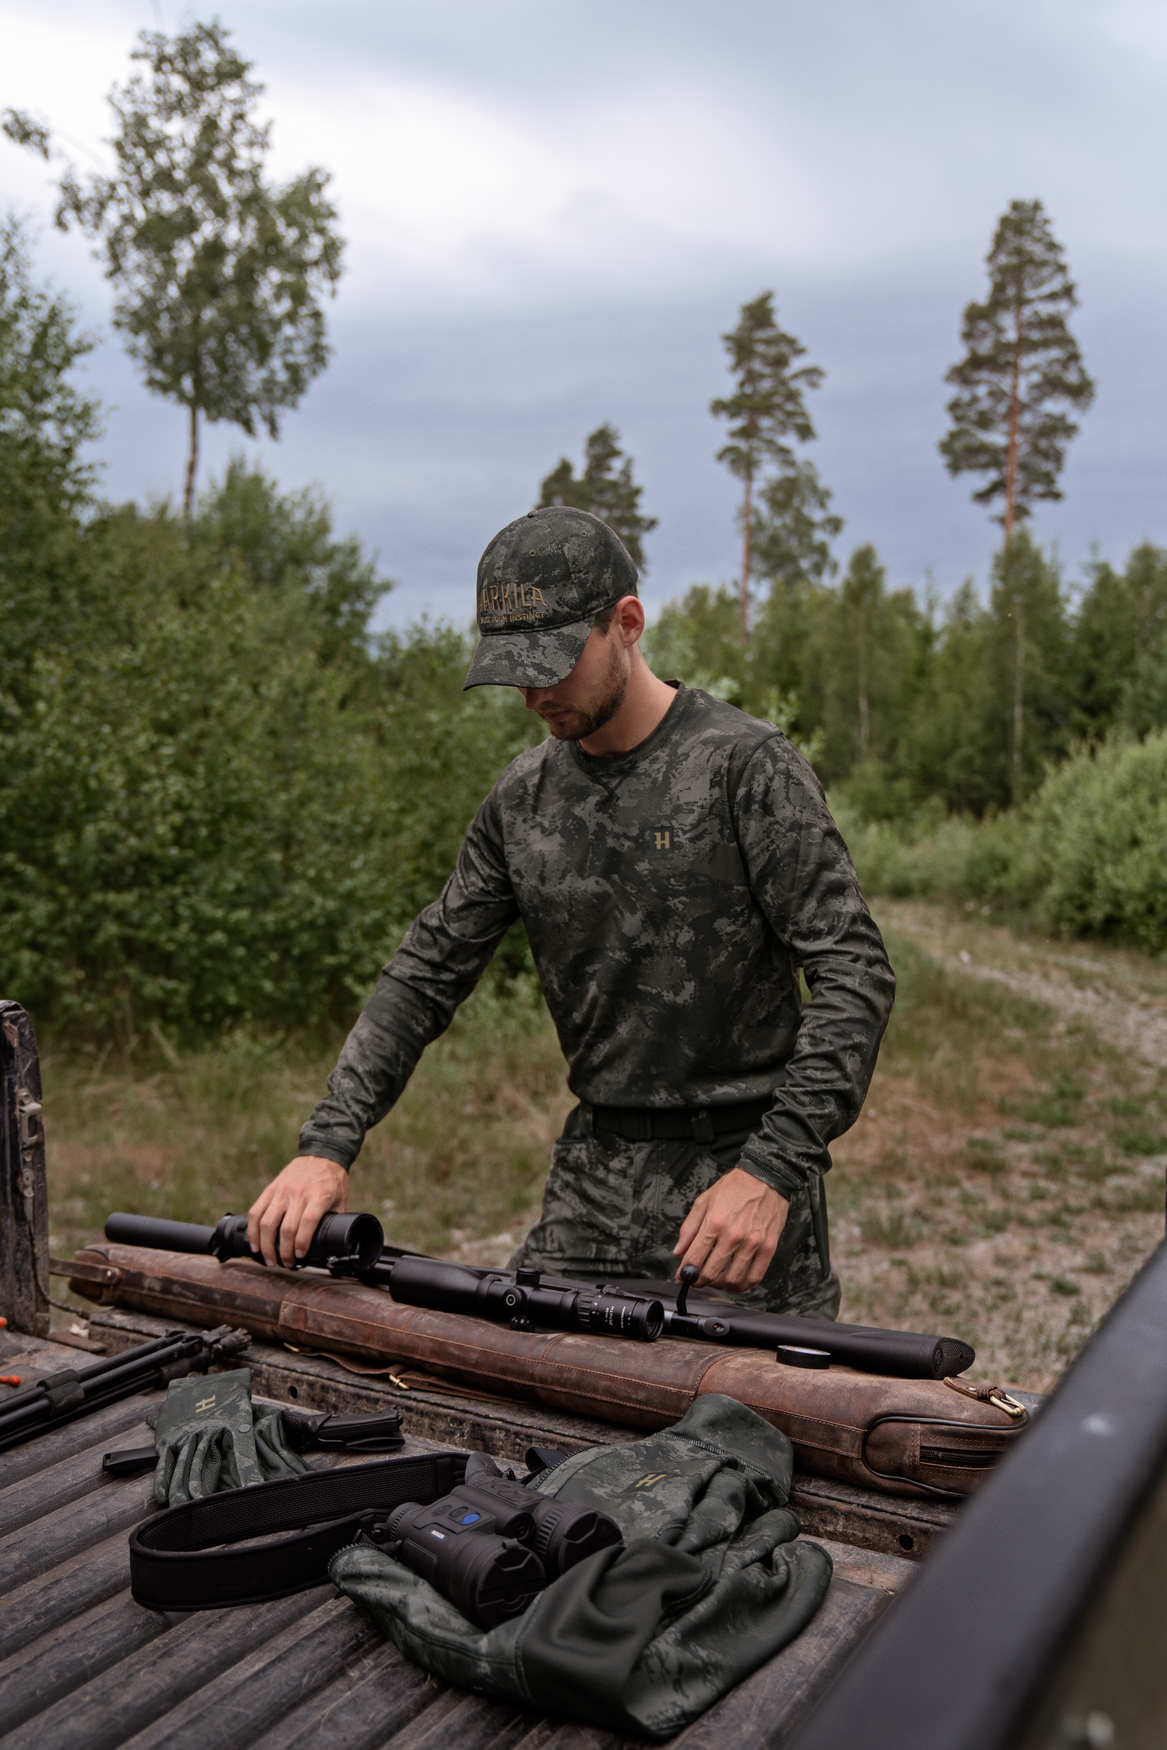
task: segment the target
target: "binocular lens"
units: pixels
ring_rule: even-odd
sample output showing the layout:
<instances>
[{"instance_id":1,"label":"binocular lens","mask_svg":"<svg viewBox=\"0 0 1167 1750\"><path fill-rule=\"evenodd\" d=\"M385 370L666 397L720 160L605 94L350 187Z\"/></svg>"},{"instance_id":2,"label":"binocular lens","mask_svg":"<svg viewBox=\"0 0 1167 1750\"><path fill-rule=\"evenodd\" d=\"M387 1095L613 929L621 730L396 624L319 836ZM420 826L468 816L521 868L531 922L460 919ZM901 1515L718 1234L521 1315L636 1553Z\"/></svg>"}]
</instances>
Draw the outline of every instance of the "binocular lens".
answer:
<instances>
[{"instance_id":1,"label":"binocular lens","mask_svg":"<svg viewBox=\"0 0 1167 1750\"><path fill-rule=\"evenodd\" d=\"M524 1486L496 1474L488 1474L483 1466L477 1465L471 1478L455 1491L455 1495L472 1493L479 1499L490 1501L498 1512L510 1506L524 1513L534 1524L527 1539L542 1560L550 1578L555 1578L598 1550L619 1544L623 1538L617 1523L605 1514L578 1503L564 1502L535 1493ZM510 1530L507 1535L523 1537L520 1531Z\"/></svg>"},{"instance_id":2,"label":"binocular lens","mask_svg":"<svg viewBox=\"0 0 1167 1750\"><path fill-rule=\"evenodd\" d=\"M536 1511L534 1546L549 1574L556 1577L598 1551L621 1543L622 1535L616 1522L607 1515L580 1504L560 1502L544 1496L541 1509Z\"/></svg>"},{"instance_id":3,"label":"binocular lens","mask_svg":"<svg viewBox=\"0 0 1167 1750\"><path fill-rule=\"evenodd\" d=\"M538 1556L522 1542L498 1535L492 1515L457 1491L430 1506L404 1505L395 1510L385 1525L385 1538L397 1542L395 1553L411 1570L429 1582L467 1618L487 1630L522 1612L547 1584L547 1574Z\"/></svg>"}]
</instances>

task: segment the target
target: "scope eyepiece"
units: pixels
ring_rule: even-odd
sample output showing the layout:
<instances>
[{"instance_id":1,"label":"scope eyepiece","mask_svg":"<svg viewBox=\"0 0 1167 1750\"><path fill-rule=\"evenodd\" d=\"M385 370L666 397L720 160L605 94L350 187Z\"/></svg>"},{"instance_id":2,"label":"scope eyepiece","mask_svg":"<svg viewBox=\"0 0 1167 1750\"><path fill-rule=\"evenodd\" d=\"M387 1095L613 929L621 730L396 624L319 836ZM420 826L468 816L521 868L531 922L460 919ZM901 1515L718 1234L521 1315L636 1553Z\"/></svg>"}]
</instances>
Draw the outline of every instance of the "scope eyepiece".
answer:
<instances>
[{"instance_id":1,"label":"scope eyepiece","mask_svg":"<svg viewBox=\"0 0 1167 1750\"><path fill-rule=\"evenodd\" d=\"M582 1329L606 1335L617 1335L641 1341L656 1341L662 1334L666 1322L662 1301L622 1295L599 1287L591 1295L580 1295L577 1305L577 1316Z\"/></svg>"},{"instance_id":2,"label":"scope eyepiece","mask_svg":"<svg viewBox=\"0 0 1167 1750\"><path fill-rule=\"evenodd\" d=\"M378 1262L384 1243L384 1234L380 1223L373 1215L366 1213L343 1214L331 1213L322 1218L313 1236L305 1263L324 1268L335 1262L350 1262L359 1270L368 1269Z\"/></svg>"}]
</instances>

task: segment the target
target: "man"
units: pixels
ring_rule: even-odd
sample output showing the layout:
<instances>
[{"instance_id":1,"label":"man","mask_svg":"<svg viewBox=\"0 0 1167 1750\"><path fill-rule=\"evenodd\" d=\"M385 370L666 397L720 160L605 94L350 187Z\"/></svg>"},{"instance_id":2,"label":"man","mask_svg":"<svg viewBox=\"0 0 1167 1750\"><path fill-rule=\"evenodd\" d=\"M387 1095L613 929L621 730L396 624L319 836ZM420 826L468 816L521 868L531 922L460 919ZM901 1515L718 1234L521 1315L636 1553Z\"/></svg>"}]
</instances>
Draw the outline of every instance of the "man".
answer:
<instances>
[{"instance_id":1,"label":"man","mask_svg":"<svg viewBox=\"0 0 1167 1750\"><path fill-rule=\"evenodd\" d=\"M478 645L464 686L515 685L551 735L506 768L469 829L450 882L412 924L345 1045L325 1097L301 1132L301 1152L266 1189L249 1214L249 1234L269 1262L303 1256L320 1216L346 1206L348 1173L366 1133L397 1101L425 1045L445 1030L510 925L521 916L578 1101L554 1150L541 1220L512 1261L587 1280L663 1277L693 1263L704 1282L745 1296L745 1305L835 1316L840 1290L827 1253L822 1175L831 1164L827 1144L854 1122L866 1093L895 988L885 952L812 769L779 730L699 691L654 677L637 646L645 623L634 564L615 534L591 513L556 505L515 520L488 545L478 569ZM814 1000L802 1007L800 967Z\"/></svg>"}]
</instances>

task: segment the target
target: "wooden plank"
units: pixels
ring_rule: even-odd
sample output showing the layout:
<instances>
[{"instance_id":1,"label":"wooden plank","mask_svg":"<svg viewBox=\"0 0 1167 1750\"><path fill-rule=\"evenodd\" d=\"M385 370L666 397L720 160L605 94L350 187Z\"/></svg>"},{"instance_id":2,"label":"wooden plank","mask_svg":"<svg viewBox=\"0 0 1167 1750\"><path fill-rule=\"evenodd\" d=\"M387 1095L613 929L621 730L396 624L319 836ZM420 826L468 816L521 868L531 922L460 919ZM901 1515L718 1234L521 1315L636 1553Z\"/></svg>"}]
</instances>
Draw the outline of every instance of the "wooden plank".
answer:
<instances>
[{"instance_id":1,"label":"wooden plank","mask_svg":"<svg viewBox=\"0 0 1167 1750\"><path fill-rule=\"evenodd\" d=\"M952 1521L960 1504L887 1496L839 1481L795 1472L789 1503L806 1533L916 1561L923 1558Z\"/></svg>"},{"instance_id":2,"label":"wooden plank","mask_svg":"<svg viewBox=\"0 0 1167 1750\"><path fill-rule=\"evenodd\" d=\"M528 1731L513 1748L513 1750L543 1750L555 1731L559 1729L560 1723L544 1718Z\"/></svg>"},{"instance_id":3,"label":"wooden plank","mask_svg":"<svg viewBox=\"0 0 1167 1750\"><path fill-rule=\"evenodd\" d=\"M108 1483L106 1487L0 1539L0 1589L23 1583L79 1555L118 1532L124 1532L155 1509L152 1476L115 1483Z\"/></svg>"},{"instance_id":4,"label":"wooden plank","mask_svg":"<svg viewBox=\"0 0 1167 1750\"><path fill-rule=\"evenodd\" d=\"M142 1424L145 1413L161 1401L161 1392L138 1394L47 1434L38 1435L0 1455L0 1490L85 1451L97 1447L99 1466L101 1452L111 1447L116 1437L127 1429ZM145 1443L153 1437L148 1433Z\"/></svg>"},{"instance_id":5,"label":"wooden plank","mask_svg":"<svg viewBox=\"0 0 1167 1750\"><path fill-rule=\"evenodd\" d=\"M240 1609L196 1613L147 1646L143 1646L21 1726L5 1740L6 1750L116 1750L155 1720L172 1711L195 1692L211 1686L252 1651L306 1613L305 1596L299 1595L273 1603Z\"/></svg>"},{"instance_id":6,"label":"wooden plank","mask_svg":"<svg viewBox=\"0 0 1167 1750\"><path fill-rule=\"evenodd\" d=\"M11 1327L43 1337L48 1335L50 1309L46 1291L48 1284L48 1223L40 1064L34 1030L28 1014L17 1001L4 1000L0 1002L0 1254L5 1260L5 1310Z\"/></svg>"},{"instance_id":7,"label":"wooden plank","mask_svg":"<svg viewBox=\"0 0 1167 1750\"><path fill-rule=\"evenodd\" d=\"M447 1689L420 1667L405 1659L390 1642L380 1640L376 1646L347 1661L343 1671L297 1707L294 1717L281 1718L250 1745L248 1750L334 1750L342 1744L345 1750L374 1750L409 1724Z\"/></svg>"},{"instance_id":8,"label":"wooden plank","mask_svg":"<svg viewBox=\"0 0 1167 1750\"><path fill-rule=\"evenodd\" d=\"M633 1738L576 1722L569 1722L547 1718L539 1722L532 1732L520 1740L513 1750L644 1750L648 1746L659 1746L662 1740ZM736 1750L755 1750L752 1744L737 1745Z\"/></svg>"},{"instance_id":9,"label":"wooden plank","mask_svg":"<svg viewBox=\"0 0 1167 1750\"><path fill-rule=\"evenodd\" d=\"M344 1670L350 1661L383 1649L384 1639L367 1614L330 1588L324 1602L311 1607L322 1595L318 1590L300 1597L300 1619L251 1651L222 1674L211 1692L202 1692L164 1714L132 1739L133 1750L237 1750L237 1746L248 1745L272 1723L285 1721Z\"/></svg>"},{"instance_id":10,"label":"wooden plank","mask_svg":"<svg viewBox=\"0 0 1167 1750\"><path fill-rule=\"evenodd\" d=\"M854 1584L870 1587L894 1596L919 1572L919 1563L886 1554L882 1552L858 1548L822 1538L809 1538L805 1541L816 1543L830 1555L835 1575Z\"/></svg>"},{"instance_id":11,"label":"wooden plank","mask_svg":"<svg viewBox=\"0 0 1167 1750\"><path fill-rule=\"evenodd\" d=\"M74 1618L59 1621L56 1628L0 1663L0 1736L12 1730L110 1668L131 1653L169 1631L176 1619L135 1605L127 1589L114 1598Z\"/></svg>"},{"instance_id":12,"label":"wooden plank","mask_svg":"<svg viewBox=\"0 0 1167 1750\"><path fill-rule=\"evenodd\" d=\"M78 1555L70 1555L56 1568L17 1587L0 1602L0 1629L4 1651L11 1656L30 1642L51 1631L57 1623L66 1622L129 1586L128 1546L124 1531Z\"/></svg>"},{"instance_id":13,"label":"wooden plank","mask_svg":"<svg viewBox=\"0 0 1167 1750\"><path fill-rule=\"evenodd\" d=\"M446 1688L406 1728L376 1740L376 1750L511 1750L521 1742L526 1745L534 1730L538 1732L540 1723L534 1715L509 1704L495 1701L454 1688Z\"/></svg>"},{"instance_id":14,"label":"wooden plank","mask_svg":"<svg viewBox=\"0 0 1167 1750\"><path fill-rule=\"evenodd\" d=\"M120 1487L104 1474L101 1467L105 1451L129 1450L153 1445L153 1431L140 1419L115 1437L109 1437L54 1465L49 1465L0 1491L0 1538L97 1491Z\"/></svg>"}]
</instances>

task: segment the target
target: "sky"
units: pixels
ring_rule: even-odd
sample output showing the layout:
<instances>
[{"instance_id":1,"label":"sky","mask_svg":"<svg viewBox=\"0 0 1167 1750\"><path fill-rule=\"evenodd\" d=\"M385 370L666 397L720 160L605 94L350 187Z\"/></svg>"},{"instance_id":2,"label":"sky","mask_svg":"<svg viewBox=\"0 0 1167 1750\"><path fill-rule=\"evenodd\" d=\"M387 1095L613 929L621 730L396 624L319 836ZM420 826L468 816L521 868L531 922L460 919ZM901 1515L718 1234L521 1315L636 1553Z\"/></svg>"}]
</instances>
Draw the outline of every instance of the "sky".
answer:
<instances>
[{"instance_id":1,"label":"sky","mask_svg":"<svg viewBox=\"0 0 1167 1750\"><path fill-rule=\"evenodd\" d=\"M721 338L744 301L772 289L780 319L827 375L810 404L819 438L808 448L846 521L837 554L874 541L892 585L949 594L970 574L983 589L998 529L969 496L978 481L949 478L937 453L963 305L985 292L984 260L997 219L1013 198L1043 201L1081 296L1072 324L1099 390L1063 474L1064 501L1038 509L1034 531L1058 550L1071 582L1095 553L1118 562L1143 538L1167 543L1167 205L1165 194L1167 7L1159 0L536 0L330 0L225 0L215 9L264 85L275 178L324 165L347 241L345 278L327 312L334 358L272 443L217 425L205 433L203 482L241 449L290 488L316 483L332 500L339 531L360 533L395 584L381 617L400 626L424 615L470 620L477 558L493 532L535 503L541 477L603 420L617 425L658 528L648 537L644 592L651 610L695 583L732 579L737 564L736 485L713 457L722 440L708 403L729 387ZM49 119L82 169L109 158L107 90L125 77L138 31L177 28L211 13L165 0L0 0L0 102ZM98 343L83 376L109 410L96 455L112 499L179 494L186 436L183 410L145 393L111 325L112 292L83 237L54 231L49 167L0 138L0 204L38 225L37 269L71 294Z\"/></svg>"}]
</instances>

